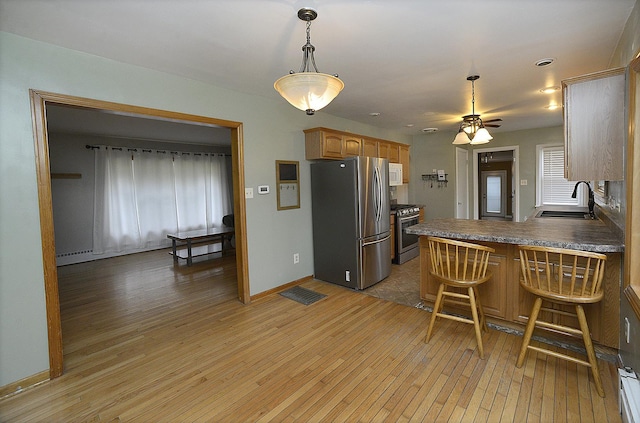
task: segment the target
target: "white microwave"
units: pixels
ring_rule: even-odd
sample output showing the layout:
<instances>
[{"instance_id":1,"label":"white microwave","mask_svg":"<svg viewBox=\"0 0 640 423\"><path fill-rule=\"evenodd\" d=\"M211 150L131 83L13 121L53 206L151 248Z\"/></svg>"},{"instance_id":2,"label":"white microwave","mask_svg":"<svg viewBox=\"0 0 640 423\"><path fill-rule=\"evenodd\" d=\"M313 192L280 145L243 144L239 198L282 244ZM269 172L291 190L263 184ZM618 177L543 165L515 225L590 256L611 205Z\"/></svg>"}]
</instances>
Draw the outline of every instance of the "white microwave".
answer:
<instances>
[{"instance_id":1,"label":"white microwave","mask_svg":"<svg viewBox=\"0 0 640 423\"><path fill-rule=\"evenodd\" d=\"M402 164L394 163L389 163L389 186L395 186L402 185L403 181L403 173Z\"/></svg>"}]
</instances>

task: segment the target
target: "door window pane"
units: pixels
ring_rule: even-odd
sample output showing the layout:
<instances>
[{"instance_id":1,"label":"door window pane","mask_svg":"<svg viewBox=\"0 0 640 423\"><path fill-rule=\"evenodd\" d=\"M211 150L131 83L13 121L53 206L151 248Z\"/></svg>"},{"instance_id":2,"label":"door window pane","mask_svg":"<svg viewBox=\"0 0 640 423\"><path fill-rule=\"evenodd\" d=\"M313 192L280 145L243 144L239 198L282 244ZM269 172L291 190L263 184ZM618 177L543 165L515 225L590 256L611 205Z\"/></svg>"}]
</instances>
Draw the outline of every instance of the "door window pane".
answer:
<instances>
[{"instance_id":1,"label":"door window pane","mask_svg":"<svg viewBox=\"0 0 640 423\"><path fill-rule=\"evenodd\" d=\"M501 213L501 176L487 176L486 181L487 211L489 213Z\"/></svg>"}]
</instances>

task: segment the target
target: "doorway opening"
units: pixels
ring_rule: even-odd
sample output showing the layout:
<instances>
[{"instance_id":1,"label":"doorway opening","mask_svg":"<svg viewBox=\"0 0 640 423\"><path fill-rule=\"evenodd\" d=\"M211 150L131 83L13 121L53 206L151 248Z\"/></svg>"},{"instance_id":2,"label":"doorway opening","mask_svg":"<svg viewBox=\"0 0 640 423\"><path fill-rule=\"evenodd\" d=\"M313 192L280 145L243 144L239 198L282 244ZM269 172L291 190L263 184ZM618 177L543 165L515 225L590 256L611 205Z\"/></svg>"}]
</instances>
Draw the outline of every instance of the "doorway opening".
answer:
<instances>
[{"instance_id":1,"label":"doorway opening","mask_svg":"<svg viewBox=\"0 0 640 423\"><path fill-rule=\"evenodd\" d=\"M133 117L137 116L168 121L214 125L230 129L231 140L233 199L235 219L237 288L239 301L246 304L250 302L246 238L246 205L244 199L239 193L244 191L244 172L242 123L200 116L90 99L53 93L30 90L36 159L41 237L48 330L49 358L50 366L49 374L52 379L63 374L63 356L60 305L58 285L53 216L49 150L49 140L47 130L46 110L48 105L58 105L97 110L102 112L121 114Z\"/></svg>"},{"instance_id":2,"label":"doorway opening","mask_svg":"<svg viewBox=\"0 0 640 423\"><path fill-rule=\"evenodd\" d=\"M473 170L474 186L474 218L484 220L498 220L519 221L519 191L516 184L519 179L519 149L517 145L510 147L501 147L478 149L474 150Z\"/></svg>"}]
</instances>

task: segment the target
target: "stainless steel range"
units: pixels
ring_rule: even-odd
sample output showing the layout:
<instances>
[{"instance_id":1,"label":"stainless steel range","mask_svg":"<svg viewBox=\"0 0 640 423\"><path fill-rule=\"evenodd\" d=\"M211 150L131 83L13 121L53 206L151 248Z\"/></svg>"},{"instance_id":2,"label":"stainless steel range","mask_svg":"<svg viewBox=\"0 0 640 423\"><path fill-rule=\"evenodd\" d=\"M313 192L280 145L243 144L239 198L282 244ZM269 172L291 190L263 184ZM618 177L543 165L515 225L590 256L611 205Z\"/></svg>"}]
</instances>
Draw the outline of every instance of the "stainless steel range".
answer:
<instances>
[{"instance_id":1,"label":"stainless steel range","mask_svg":"<svg viewBox=\"0 0 640 423\"><path fill-rule=\"evenodd\" d=\"M395 257L393 260L393 264L402 264L418 256L419 252L418 236L406 233L406 228L419 223L419 209L416 205L398 204L392 204L390 209L396 211L396 227Z\"/></svg>"}]
</instances>

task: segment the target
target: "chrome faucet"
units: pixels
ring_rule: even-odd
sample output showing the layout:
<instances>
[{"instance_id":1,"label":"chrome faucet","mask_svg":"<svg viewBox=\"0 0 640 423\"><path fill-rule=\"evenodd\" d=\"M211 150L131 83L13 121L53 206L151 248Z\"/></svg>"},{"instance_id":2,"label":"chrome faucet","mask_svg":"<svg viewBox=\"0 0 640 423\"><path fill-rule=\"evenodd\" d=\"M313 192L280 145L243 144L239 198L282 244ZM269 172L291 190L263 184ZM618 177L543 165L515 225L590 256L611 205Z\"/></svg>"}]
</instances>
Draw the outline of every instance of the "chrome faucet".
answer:
<instances>
[{"instance_id":1,"label":"chrome faucet","mask_svg":"<svg viewBox=\"0 0 640 423\"><path fill-rule=\"evenodd\" d=\"M579 181L575 184L574 189L571 198L576 198L577 194L577 190L580 183L583 183L587 185L589 191L588 193L589 197L588 202L589 216L590 214L591 219L595 219L594 206L595 205L594 194L589 183L585 181Z\"/></svg>"}]
</instances>

